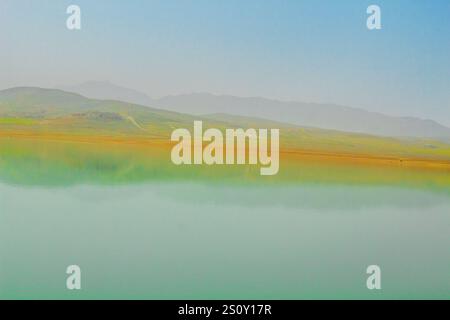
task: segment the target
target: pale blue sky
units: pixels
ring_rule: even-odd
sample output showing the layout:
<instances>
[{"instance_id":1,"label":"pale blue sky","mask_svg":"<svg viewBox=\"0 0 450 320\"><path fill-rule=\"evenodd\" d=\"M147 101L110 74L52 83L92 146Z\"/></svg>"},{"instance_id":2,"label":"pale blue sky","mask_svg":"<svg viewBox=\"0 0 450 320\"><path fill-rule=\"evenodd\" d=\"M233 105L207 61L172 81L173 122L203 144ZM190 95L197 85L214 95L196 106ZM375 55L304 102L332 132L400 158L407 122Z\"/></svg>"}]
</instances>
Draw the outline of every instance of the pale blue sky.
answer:
<instances>
[{"instance_id":1,"label":"pale blue sky","mask_svg":"<svg viewBox=\"0 0 450 320\"><path fill-rule=\"evenodd\" d=\"M0 5L0 88L28 85L50 87L77 83L89 80L105 80L142 91L154 97L170 94L204 92L242 96L259 96L278 99L337 103L390 114L430 118L450 126L450 0L419 1L415 0L377 1L295 0L163 0L159 1L117 0L40 0L1 0ZM82 31L70 31L66 29L66 6L77 3L82 9ZM366 27L366 7L371 4L378 4L382 11L382 31L369 31Z\"/></svg>"}]
</instances>

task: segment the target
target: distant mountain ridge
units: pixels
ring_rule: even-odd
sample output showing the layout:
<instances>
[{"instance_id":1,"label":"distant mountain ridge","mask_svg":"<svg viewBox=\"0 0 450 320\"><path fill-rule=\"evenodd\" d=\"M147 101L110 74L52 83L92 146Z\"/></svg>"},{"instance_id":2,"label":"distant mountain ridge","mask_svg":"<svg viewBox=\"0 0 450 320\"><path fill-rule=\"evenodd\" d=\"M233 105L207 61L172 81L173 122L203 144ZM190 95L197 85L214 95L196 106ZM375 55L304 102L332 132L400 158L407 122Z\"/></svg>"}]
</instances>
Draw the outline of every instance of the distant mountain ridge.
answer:
<instances>
[{"instance_id":1,"label":"distant mountain ridge","mask_svg":"<svg viewBox=\"0 0 450 320\"><path fill-rule=\"evenodd\" d=\"M89 82L73 87L65 86L65 90L97 99L111 99L129 102L193 115L226 114L239 116L259 118L301 126L377 135L379 136L431 138L449 141L450 137L450 128L440 124L433 120L425 120L412 117L396 117L355 108L330 104L322 104L298 102L288 102L256 97L237 97L225 95L216 95L205 93L199 93L169 96L157 99L153 99L144 94L131 89L124 88L105 82Z\"/></svg>"},{"instance_id":2,"label":"distant mountain ridge","mask_svg":"<svg viewBox=\"0 0 450 320\"><path fill-rule=\"evenodd\" d=\"M219 96L208 94L190 94L186 95L170 96L156 100L153 105L173 111L185 112L193 114L224 113L235 115L268 119L275 121L294 124L300 126L369 134L381 136L436 138L450 138L450 129L432 120L424 120L411 117L393 117L382 114L344 106L295 102L285 102L256 97L252 98L242 98L230 96Z\"/></svg>"},{"instance_id":3,"label":"distant mountain ridge","mask_svg":"<svg viewBox=\"0 0 450 320\"><path fill-rule=\"evenodd\" d=\"M71 86L58 86L56 89L79 94L85 97L93 99L112 100L116 100L142 105L149 106L155 101L145 94L135 90L119 86L109 82L105 81L89 81L77 85Z\"/></svg>"}]
</instances>

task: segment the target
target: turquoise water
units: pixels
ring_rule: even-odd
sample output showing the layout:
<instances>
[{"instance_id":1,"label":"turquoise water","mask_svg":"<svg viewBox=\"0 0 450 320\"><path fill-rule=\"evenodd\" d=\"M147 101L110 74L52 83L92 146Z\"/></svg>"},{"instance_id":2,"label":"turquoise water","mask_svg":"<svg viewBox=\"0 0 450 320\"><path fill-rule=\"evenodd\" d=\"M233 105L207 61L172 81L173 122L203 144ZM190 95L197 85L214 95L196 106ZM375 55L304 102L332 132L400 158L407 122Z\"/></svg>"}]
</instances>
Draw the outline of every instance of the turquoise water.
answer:
<instances>
[{"instance_id":1,"label":"turquoise water","mask_svg":"<svg viewBox=\"0 0 450 320\"><path fill-rule=\"evenodd\" d=\"M450 297L450 199L448 195L423 191L382 187L321 186L317 185L281 187L234 186L180 183L167 183L114 187L85 186L50 188L13 186L0 183L0 298L58 298L69 299L92 298L213 299L260 299L361 298L368 299L391 298L435 298L446 299ZM366 267L372 264L380 265L382 272L382 290L372 292L366 288ZM77 264L82 268L82 291L66 290L66 266Z\"/></svg>"}]
</instances>

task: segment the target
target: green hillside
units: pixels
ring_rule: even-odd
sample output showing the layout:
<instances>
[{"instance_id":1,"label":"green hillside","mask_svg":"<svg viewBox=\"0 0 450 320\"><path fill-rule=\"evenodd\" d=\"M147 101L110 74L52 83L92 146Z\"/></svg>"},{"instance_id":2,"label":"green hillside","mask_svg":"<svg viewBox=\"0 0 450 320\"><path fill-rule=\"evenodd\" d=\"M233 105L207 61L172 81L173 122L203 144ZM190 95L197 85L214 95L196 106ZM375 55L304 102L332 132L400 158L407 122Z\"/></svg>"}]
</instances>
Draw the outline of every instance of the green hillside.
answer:
<instances>
[{"instance_id":1,"label":"green hillside","mask_svg":"<svg viewBox=\"0 0 450 320\"><path fill-rule=\"evenodd\" d=\"M77 94L54 89L23 87L0 91L0 132L27 132L86 135L133 136L163 139L168 141L172 131L177 128L192 128L194 120L204 120L204 128L213 127L222 129L239 127L246 128L280 128L280 143L283 149L297 149L318 152L357 154L365 154L381 156L432 158L442 160L450 160L450 145L430 139L406 139L383 137L312 128L305 128L264 119L236 116L225 114L216 114L201 116L195 116L118 101L89 99Z\"/></svg>"},{"instance_id":2,"label":"green hillside","mask_svg":"<svg viewBox=\"0 0 450 320\"><path fill-rule=\"evenodd\" d=\"M62 130L72 132L76 131L80 132L92 130L100 132L107 132L114 134L160 135L175 127L185 126L194 121L194 117L182 114L118 101L89 99L77 94L59 90L24 87L25 88L16 88L0 91L0 125L20 126L26 124L36 130Z\"/></svg>"}]
</instances>

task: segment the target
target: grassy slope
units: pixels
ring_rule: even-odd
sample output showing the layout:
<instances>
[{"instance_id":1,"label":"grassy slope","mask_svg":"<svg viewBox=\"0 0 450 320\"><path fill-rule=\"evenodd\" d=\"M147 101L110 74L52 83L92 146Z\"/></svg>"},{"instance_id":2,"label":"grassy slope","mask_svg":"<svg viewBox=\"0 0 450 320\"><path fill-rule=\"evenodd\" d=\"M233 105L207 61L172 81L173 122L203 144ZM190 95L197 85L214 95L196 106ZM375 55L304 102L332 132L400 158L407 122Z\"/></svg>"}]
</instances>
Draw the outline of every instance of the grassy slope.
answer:
<instances>
[{"instance_id":1,"label":"grassy slope","mask_svg":"<svg viewBox=\"0 0 450 320\"><path fill-rule=\"evenodd\" d=\"M402 139L381 137L310 128L302 128L272 121L261 119L240 117L221 114L198 117L116 101L109 101L88 99L79 95L58 90L31 88L17 88L0 92L0 131L19 132L52 133L84 135L96 135L149 137L169 140L170 134L176 127L192 128L193 120L203 120L205 127L216 127L224 129L230 127L281 128L281 145L284 150L300 150L319 153L342 153L352 155L367 155L383 157L409 157L429 159L450 160L450 145L429 139Z\"/></svg>"}]
</instances>

